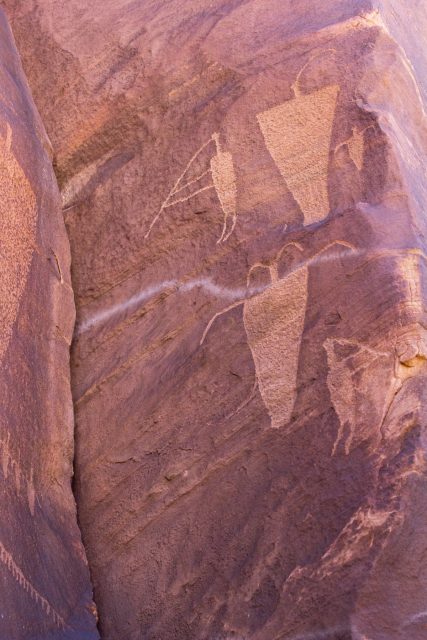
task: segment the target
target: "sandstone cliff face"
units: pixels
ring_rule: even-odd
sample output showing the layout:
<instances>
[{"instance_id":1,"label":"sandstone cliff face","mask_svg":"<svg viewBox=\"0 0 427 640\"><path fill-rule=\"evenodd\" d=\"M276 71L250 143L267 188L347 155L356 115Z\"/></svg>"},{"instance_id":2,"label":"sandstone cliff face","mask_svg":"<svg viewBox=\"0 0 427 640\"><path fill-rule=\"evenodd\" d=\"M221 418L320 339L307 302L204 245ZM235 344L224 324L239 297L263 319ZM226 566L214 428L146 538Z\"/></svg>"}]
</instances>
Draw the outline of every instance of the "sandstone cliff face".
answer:
<instances>
[{"instance_id":1,"label":"sandstone cliff face","mask_svg":"<svg viewBox=\"0 0 427 640\"><path fill-rule=\"evenodd\" d=\"M78 314L72 364L77 440L77 493L81 525L91 567L103 639L403 640L425 638L427 619L425 413L427 338L425 329L426 91L425 30L427 15L424 3L355 1L173 0L166 2L5 0L28 78L52 142L73 258L73 280Z\"/></svg>"},{"instance_id":2,"label":"sandstone cliff face","mask_svg":"<svg viewBox=\"0 0 427 640\"><path fill-rule=\"evenodd\" d=\"M32 100L9 27L4 15L0 10L0 398L0 471L1 483L0 506L1 513L0 536L0 636L2 640L97 639L88 568L77 525L75 505L71 490L73 446L73 418L69 369L69 353L75 314L71 283L69 246L60 210L60 197L51 164L50 145Z\"/></svg>"}]
</instances>

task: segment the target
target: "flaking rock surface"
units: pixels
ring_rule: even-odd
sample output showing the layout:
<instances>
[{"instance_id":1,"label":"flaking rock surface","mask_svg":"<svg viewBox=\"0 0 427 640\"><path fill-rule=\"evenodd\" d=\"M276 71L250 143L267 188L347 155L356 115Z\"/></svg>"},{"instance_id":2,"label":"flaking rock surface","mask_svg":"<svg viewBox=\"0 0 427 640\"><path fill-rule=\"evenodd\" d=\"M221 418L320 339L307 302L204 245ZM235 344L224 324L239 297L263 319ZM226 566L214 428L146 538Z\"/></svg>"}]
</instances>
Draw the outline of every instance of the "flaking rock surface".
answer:
<instances>
[{"instance_id":1,"label":"flaking rock surface","mask_svg":"<svg viewBox=\"0 0 427 640\"><path fill-rule=\"evenodd\" d=\"M75 313L70 277L69 245L61 215L60 195L52 168L49 142L31 97L11 32L4 14L0 8L0 399L0 640L94 640L98 638L87 563L77 523L75 505L71 489L73 445L73 417L70 381L69 356Z\"/></svg>"},{"instance_id":2,"label":"flaking rock surface","mask_svg":"<svg viewBox=\"0 0 427 640\"><path fill-rule=\"evenodd\" d=\"M103 639L149 640L423 640L427 632L426 317L426 10L423 1L257 0L82 1L5 0L34 95L52 143L72 252L77 318L72 367L77 436L77 491L80 520L91 568Z\"/></svg>"}]
</instances>

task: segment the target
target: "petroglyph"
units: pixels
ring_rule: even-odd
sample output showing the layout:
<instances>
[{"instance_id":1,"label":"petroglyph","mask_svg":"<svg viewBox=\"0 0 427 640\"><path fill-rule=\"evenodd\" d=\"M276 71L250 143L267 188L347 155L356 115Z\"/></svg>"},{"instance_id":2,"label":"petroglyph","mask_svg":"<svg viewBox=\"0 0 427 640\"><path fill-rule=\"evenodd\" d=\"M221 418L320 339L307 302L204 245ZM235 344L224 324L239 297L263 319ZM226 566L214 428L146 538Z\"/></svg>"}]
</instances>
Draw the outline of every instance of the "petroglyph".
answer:
<instances>
[{"instance_id":1,"label":"petroglyph","mask_svg":"<svg viewBox=\"0 0 427 640\"><path fill-rule=\"evenodd\" d=\"M221 149L219 133L214 133L209 140L202 145L192 157L162 204L158 212L151 222L144 239L148 239L152 229L166 209L187 201L208 190L215 189L218 198L224 215L224 221L221 235L217 243L225 242L234 230L237 219L237 187L236 176L232 154ZM216 155L212 156L209 162L209 167L196 177L185 180L192 166L206 148L214 143L216 148ZM194 185L199 185L198 189L188 194L180 196L184 192ZM199 184L207 178L212 178L210 183L203 185ZM231 226L228 231L228 220L231 219Z\"/></svg>"},{"instance_id":2,"label":"petroglyph","mask_svg":"<svg viewBox=\"0 0 427 640\"><path fill-rule=\"evenodd\" d=\"M257 119L263 135L265 143L274 161L303 214L306 225L323 220L329 214L328 175L329 156L333 125L340 86L330 85L308 94L303 94L300 88L300 79L303 72L312 61L329 53L335 53L335 49L328 49L315 55L302 67L293 85L294 98L279 105L258 114Z\"/></svg>"},{"instance_id":3,"label":"petroglyph","mask_svg":"<svg viewBox=\"0 0 427 640\"><path fill-rule=\"evenodd\" d=\"M294 99L256 115L267 147L289 189L302 211L306 225L321 221L329 214L328 176L329 154L333 123L339 90L337 85L325 87L307 95L297 95Z\"/></svg>"},{"instance_id":4,"label":"petroglyph","mask_svg":"<svg viewBox=\"0 0 427 640\"><path fill-rule=\"evenodd\" d=\"M148 230L145 236L146 240L149 236L154 226L162 215L165 210L177 203L174 199L174 196L196 182L201 179L210 172L210 169L201 174L198 178L192 179L186 183L183 184L185 178L193 164L203 151L213 142L213 138L211 138L201 146L191 158L187 164L164 201L161 206L158 212L151 222ZM186 198L178 199L178 202L184 202L195 196L200 191L200 189ZM215 188L213 184L205 186L204 189L208 189Z\"/></svg>"},{"instance_id":5,"label":"petroglyph","mask_svg":"<svg viewBox=\"0 0 427 640\"><path fill-rule=\"evenodd\" d=\"M11 554L6 549L0 541L0 561L9 571L18 583L29 595L31 599L35 601L50 618L54 621L55 625L64 630L67 628L67 624L63 618L48 601L45 597L41 595L38 591L26 577L20 567L15 562Z\"/></svg>"},{"instance_id":6,"label":"petroglyph","mask_svg":"<svg viewBox=\"0 0 427 640\"><path fill-rule=\"evenodd\" d=\"M308 267L305 266L279 281L271 269L272 285L263 292L245 302L243 316L249 346L254 360L260 392L271 417L271 427L277 428L289 422L293 410L300 348L306 311L308 284Z\"/></svg>"},{"instance_id":7,"label":"petroglyph","mask_svg":"<svg viewBox=\"0 0 427 640\"><path fill-rule=\"evenodd\" d=\"M365 355L369 356L366 361L362 356L362 362L354 370L348 361L354 357L355 353L359 352L359 346L345 340L327 339L324 345L327 355L328 365L329 369L327 378L327 382L331 397L332 402L338 417L339 423L339 427L337 437L334 444L332 454L334 455L343 437L346 424L349 425L350 433L345 446L345 451L348 456L357 422L357 407L356 390L354 382L354 377L358 372L361 367L365 367L379 356L365 351ZM337 353L337 347L344 349L347 347L347 352L343 355Z\"/></svg>"},{"instance_id":8,"label":"petroglyph","mask_svg":"<svg viewBox=\"0 0 427 640\"><path fill-rule=\"evenodd\" d=\"M5 137L0 136L0 292L0 363L6 351L12 334L13 327L18 311L21 297L24 291L31 262L35 237L37 213L35 196L30 184L12 150L12 130L8 123Z\"/></svg>"},{"instance_id":9,"label":"petroglyph","mask_svg":"<svg viewBox=\"0 0 427 640\"><path fill-rule=\"evenodd\" d=\"M364 137L363 133L358 131L357 128L353 128L352 135L347 142L348 151L350 156L358 170L361 171L363 167L364 151Z\"/></svg>"},{"instance_id":10,"label":"petroglyph","mask_svg":"<svg viewBox=\"0 0 427 640\"><path fill-rule=\"evenodd\" d=\"M411 310L414 315L423 313L423 297L421 277L420 258L424 257L413 253L407 252L399 258L398 269L402 284L405 288L405 300L408 300L407 307Z\"/></svg>"},{"instance_id":11,"label":"petroglyph","mask_svg":"<svg viewBox=\"0 0 427 640\"><path fill-rule=\"evenodd\" d=\"M254 362L258 387L271 419L271 428L278 428L287 424L291 417L295 401L299 358L306 311L308 292L308 269L310 264L322 261L323 255L327 250L336 246L352 251L355 249L349 243L337 241L326 246L319 252L280 278L278 266L286 250L291 246L302 252L302 247L296 243L287 243L270 264L256 264L249 270L247 294L243 299L235 302L222 311L215 314L205 329L201 341L202 345L216 318L243 304L243 320L248 342ZM251 288L249 284L253 270L265 268L269 275L269 283L261 288Z\"/></svg>"},{"instance_id":12,"label":"petroglyph","mask_svg":"<svg viewBox=\"0 0 427 640\"><path fill-rule=\"evenodd\" d=\"M217 153L211 160L211 169L214 185L224 213L224 221L222 233L217 243L224 242L228 239L235 227L237 219L237 194L236 177L233 160L231 153L222 151L219 139L219 134L214 134L213 137L216 143ZM231 227L227 233L227 224L229 216L231 219Z\"/></svg>"},{"instance_id":13,"label":"petroglyph","mask_svg":"<svg viewBox=\"0 0 427 640\"><path fill-rule=\"evenodd\" d=\"M382 250L368 255L368 261L389 257L394 259L394 284L399 293L397 309L399 314L397 323L380 343L377 350L350 340L329 338L324 344L327 355L329 369L327 380L332 402L340 423L336 441L333 448L333 455L343 439L347 427L345 453L349 453L356 434L363 439L363 430L369 421L372 434L372 424L378 424L380 432L397 396L405 381L425 372L427 360L427 334L420 323L423 313L423 302L420 260L426 260L425 254L418 248ZM377 381L372 386L372 380Z\"/></svg>"},{"instance_id":14,"label":"petroglyph","mask_svg":"<svg viewBox=\"0 0 427 640\"><path fill-rule=\"evenodd\" d=\"M393 354L389 351L379 351L351 340L328 338L324 344L328 362L328 370L327 383L333 405L338 417L339 423L338 433L332 451L333 456L336 452L338 447L345 437L345 430L347 425L348 431L344 445L346 456L350 453L351 448L358 426L361 430L368 414L371 421L374 417L380 426L395 391L396 381L394 374ZM372 389L372 376L379 381L376 388ZM375 398L370 401L374 393Z\"/></svg>"},{"instance_id":15,"label":"petroglyph","mask_svg":"<svg viewBox=\"0 0 427 640\"><path fill-rule=\"evenodd\" d=\"M334 151L335 154L341 147L347 146L348 152L351 159L359 171L362 171L364 162L365 140L364 133L370 129L374 129L374 125L370 125L359 131L357 127L353 127L351 136L346 140L337 145Z\"/></svg>"},{"instance_id":16,"label":"petroglyph","mask_svg":"<svg viewBox=\"0 0 427 640\"><path fill-rule=\"evenodd\" d=\"M14 481L15 487L18 494L25 492L26 497L31 514L34 515L36 495L34 485L33 470L31 469L29 474L23 471L18 460L12 455L10 444L10 433L8 433L5 439L0 437L0 451L1 465L4 477L7 480L10 474Z\"/></svg>"}]
</instances>

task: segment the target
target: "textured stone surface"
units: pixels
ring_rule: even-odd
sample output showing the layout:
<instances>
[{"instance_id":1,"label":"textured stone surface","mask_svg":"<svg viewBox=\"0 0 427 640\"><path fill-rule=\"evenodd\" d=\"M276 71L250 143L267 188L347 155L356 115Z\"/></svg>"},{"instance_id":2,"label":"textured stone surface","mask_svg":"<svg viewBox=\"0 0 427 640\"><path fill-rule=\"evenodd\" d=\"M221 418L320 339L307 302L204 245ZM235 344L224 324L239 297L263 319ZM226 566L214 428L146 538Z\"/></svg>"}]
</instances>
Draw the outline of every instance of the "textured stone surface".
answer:
<instances>
[{"instance_id":1,"label":"textured stone surface","mask_svg":"<svg viewBox=\"0 0 427 640\"><path fill-rule=\"evenodd\" d=\"M0 639L5 640L89 640L97 637L88 568L77 525L75 506L71 490L73 442L73 419L69 367L69 351L75 316L71 284L69 247L60 209L60 197L52 168L49 143L31 97L7 21L0 9L0 378L0 511Z\"/></svg>"},{"instance_id":2,"label":"textured stone surface","mask_svg":"<svg viewBox=\"0 0 427 640\"><path fill-rule=\"evenodd\" d=\"M426 335L425 331L426 89L425 30L427 19L424 3L396 1L172 0L165 2L5 0L32 88L52 142L72 251L78 319L73 357L73 383L77 428L77 490L81 524L91 566L104 639L112 639L422 640L427 630L427 527L425 445Z\"/></svg>"}]
</instances>

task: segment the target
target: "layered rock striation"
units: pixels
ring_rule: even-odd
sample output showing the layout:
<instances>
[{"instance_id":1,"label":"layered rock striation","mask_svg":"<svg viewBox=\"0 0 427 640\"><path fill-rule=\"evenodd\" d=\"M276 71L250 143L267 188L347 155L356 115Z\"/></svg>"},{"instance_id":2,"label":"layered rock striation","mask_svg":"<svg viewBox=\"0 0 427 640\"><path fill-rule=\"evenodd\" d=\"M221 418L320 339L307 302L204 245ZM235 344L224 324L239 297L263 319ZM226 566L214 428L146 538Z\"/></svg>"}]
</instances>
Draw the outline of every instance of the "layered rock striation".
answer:
<instances>
[{"instance_id":1,"label":"layered rock striation","mask_svg":"<svg viewBox=\"0 0 427 640\"><path fill-rule=\"evenodd\" d=\"M72 254L77 320L72 357L72 376L76 430L76 490L80 521L91 570L104 640L230 640L422 640L427 629L426 501L426 217L426 10L423 2L328 1L248 0L92 1L4 0L34 96L51 140Z\"/></svg>"}]
</instances>

